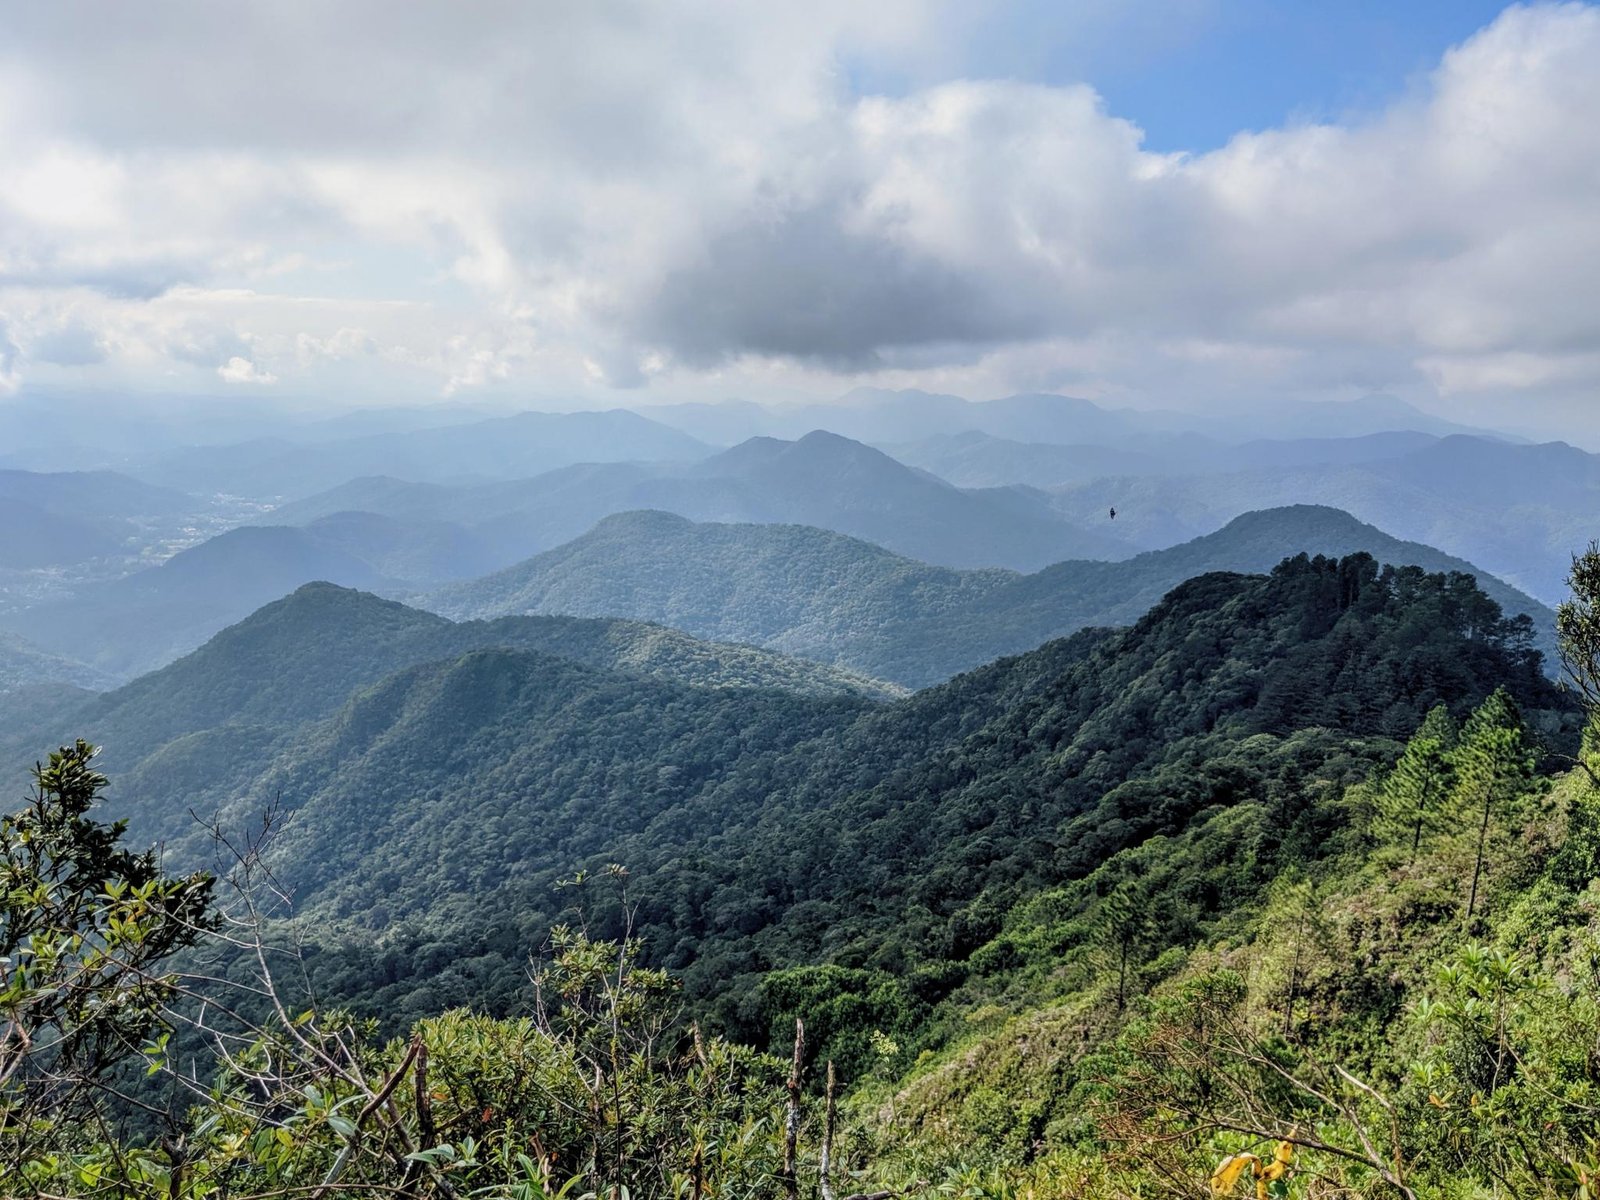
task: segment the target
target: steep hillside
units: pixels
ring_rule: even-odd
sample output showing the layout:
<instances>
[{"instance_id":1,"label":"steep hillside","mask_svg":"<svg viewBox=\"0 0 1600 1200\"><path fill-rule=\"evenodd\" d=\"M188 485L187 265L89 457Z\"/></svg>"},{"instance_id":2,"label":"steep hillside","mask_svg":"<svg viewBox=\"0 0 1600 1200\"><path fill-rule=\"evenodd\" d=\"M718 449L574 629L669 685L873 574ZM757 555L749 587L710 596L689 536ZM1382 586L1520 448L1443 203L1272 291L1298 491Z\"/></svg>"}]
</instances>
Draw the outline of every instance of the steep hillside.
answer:
<instances>
[{"instance_id":1,"label":"steep hillside","mask_svg":"<svg viewBox=\"0 0 1600 1200\"><path fill-rule=\"evenodd\" d=\"M144 827L178 828L196 799L241 824L275 801L291 810L275 868L308 911L357 929L389 929L381 954L365 933L323 961L325 987L410 1012L443 1001L460 980L425 980L400 964L425 941L471 958L487 995L515 992L529 943L560 912L549 886L582 861L626 861L640 883L642 927L659 958L684 971L697 995L718 1000L724 1021L752 1028L748 987L771 966L825 960L853 966L961 961L991 925L993 905L1088 871L1119 849L1181 828L1194 814L1275 788L1283 794L1281 837L1318 837L1294 815L1301 781L1360 778L1438 702L1460 713L1502 683L1533 710L1563 703L1488 600L1459 579L1380 571L1368 557L1289 561L1268 577L1213 574L1183 584L1130 630L1088 632L990 666L886 708L763 691L738 695L583 668L527 651L496 649L400 669L317 724L289 731L246 777L217 781L215 743L237 758L257 734L243 721L170 743L133 772L121 794ZM263 702L241 690L242 714Z\"/></svg>"},{"instance_id":2,"label":"steep hillside","mask_svg":"<svg viewBox=\"0 0 1600 1200\"><path fill-rule=\"evenodd\" d=\"M106 764L119 773L124 797L157 796L165 786L178 786L193 800L216 799L264 768L281 739L337 710L354 692L408 667L489 649L534 653L631 678L649 677L713 689L773 690L808 696L883 702L904 692L859 674L746 646L706 643L673 629L630 621L551 617L519 617L456 623L369 594L325 583L308 584L216 635L200 649L115 691L32 713L21 706L0 723L0 752L13 764L85 729L106 747ZM182 834L191 824L184 809L158 831L165 835Z\"/></svg>"},{"instance_id":3,"label":"steep hillside","mask_svg":"<svg viewBox=\"0 0 1600 1200\"><path fill-rule=\"evenodd\" d=\"M514 1161L534 1184L568 1177L608 1129L684 1127L695 1137L676 1175L693 1191L710 1133L733 1141L752 1195L774 1176L782 1126L777 1057L730 1056L720 1032L783 1051L802 1017L808 1031L794 1069L817 1084L837 1066L847 1091L842 1133L850 1181L900 1191L1002 1198L1203 1191L1218 1162L1365 1191L1375 1172L1540 1182L1584 1151L1594 1007L1581 998L1600 844L1593 800L1553 809L1534 767L1540 744L1574 752L1579 717L1541 673L1522 621L1507 621L1466 576L1379 567L1369 556L1288 559L1267 576L1212 573L1170 591L1136 626L1094 630L991 665L891 705L774 690L696 686L578 663L529 649L473 648L401 666L339 701L337 676L379 647L444 648L463 626L324 585L305 589L143 685L53 715L81 731L87 713L127 722L108 731L136 759L99 817L129 816L139 838L167 834L160 870L211 859L195 827L212 812L227 838L276 813L265 849L274 905L292 895L299 920L266 930L281 979L371 1016L366 1080L401 1079L414 1067L420 1129L453 1131L443 1162L470 1161L478 1137L515 1128L544 1162L552 1128L565 1158L547 1170L525 1154ZM314 1119L250 1142L260 1120L327 1104L344 1073L306 1063L313 1086L263 1092L256 1072L225 1080L210 1111L248 1121L224 1139L169 1140L137 1160L160 1188L194 1162L231 1180L240 1174L240 1146L295 1154L287 1178L335 1176L357 1140ZM193 987L254 978L258 957L222 942L206 949ZM717 1123L659 1120L663 1087L704 1096L715 1075ZM681 975L695 1025L666 1035L642 1006L671 998ZM80 781L92 793L105 781L52 768L42 776L38 813ZM314 1011L298 1017L281 1045L333 1046ZM93 893L133 921L152 907L119 888ZM1505 1150L1531 1114L1546 1158ZM224 1014L277 1011L250 983ZM572 645L573 621L523 623L556 627L555 641ZM203 877L169 886L173 898L209 886ZM617 1179L636 1155L617 1137ZM604 1114L626 1092L650 1104ZM155 1057L197 1061L183 1041ZM59 837L25 815L5 825Z\"/></svg>"},{"instance_id":4,"label":"steep hillside","mask_svg":"<svg viewBox=\"0 0 1600 1200\"><path fill-rule=\"evenodd\" d=\"M1531 616L1540 645L1548 649L1553 613L1473 566L1422 545L1402 542L1333 509L1301 506L1244 515L1213 535L1120 562L1065 562L1026 577L1003 571L960 572L916 562L853 539L793 526L698 525L663 513L633 513L612 517L578 540L494 575L434 592L420 603L455 618L531 613L622 616L662 622L704 637L748 641L858 669L917 687L1088 626L1127 624L1182 580L1213 570L1261 571L1298 552L1339 556L1364 550L1384 562L1471 573L1505 610Z\"/></svg>"}]
</instances>

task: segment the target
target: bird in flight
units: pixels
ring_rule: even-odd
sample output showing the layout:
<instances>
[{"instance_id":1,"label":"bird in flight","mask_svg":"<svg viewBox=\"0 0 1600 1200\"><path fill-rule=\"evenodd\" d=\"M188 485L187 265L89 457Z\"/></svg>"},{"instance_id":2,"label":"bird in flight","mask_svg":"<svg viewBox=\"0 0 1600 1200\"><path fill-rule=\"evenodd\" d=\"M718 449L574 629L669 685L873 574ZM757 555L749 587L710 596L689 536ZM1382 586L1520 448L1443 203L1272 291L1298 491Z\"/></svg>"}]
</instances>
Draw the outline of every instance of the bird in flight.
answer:
<instances>
[{"instance_id":1,"label":"bird in flight","mask_svg":"<svg viewBox=\"0 0 1600 1200\"><path fill-rule=\"evenodd\" d=\"M1115 520L1117 515L1117 511L1113 506L1109 511L1109 516L1111 520Z\"/></svg>"}]
</instances>

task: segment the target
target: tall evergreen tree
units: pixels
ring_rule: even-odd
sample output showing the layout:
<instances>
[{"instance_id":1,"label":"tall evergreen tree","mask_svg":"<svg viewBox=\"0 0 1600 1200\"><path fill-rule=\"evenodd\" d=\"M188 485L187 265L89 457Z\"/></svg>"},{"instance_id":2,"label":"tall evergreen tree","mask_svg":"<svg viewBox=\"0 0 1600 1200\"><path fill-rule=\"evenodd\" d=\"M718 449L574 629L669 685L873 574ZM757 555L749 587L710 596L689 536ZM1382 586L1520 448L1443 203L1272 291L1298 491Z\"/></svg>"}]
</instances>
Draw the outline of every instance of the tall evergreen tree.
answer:
<instances>
[{"instance_id":1,"label":"tall evergreen tree","mask_svg":"<svg viewBox=\"0 0 1600 1200\"><path fill-rule=\"evenodd\" d=\"M1458 728L1443 704L1434 707L1408 743L1404 752L1384 783L1378 804L1381 827L1392 837L1408 841L1412 860L1417 855L1424 834L1436 827L1441 817L1442 800L1450 794L1454 784L1452 754L1458 740Z\"/></svg>"},{"instance_id":2,"label":"tall evergreen tree","mask_svg":"<svg viewBox=\"0 0 1600 1200\"><path fill-rule=\"evenodd\" d=\"M1100 907L1100 922L1097 938L1105 956L1117 976L1116 997L1118 1012L1125 1010L1129 972L1152 932L1149 891L1142 880L1129 879L1122 882L1102 900Z\"/></svg>"},{"instance_id":3,"label":"tall evergreen tree","mask_svg":"<svg viewBox=\"0 0 1600 1200\"><path fill-rule=\"evenodd\" d=\"M1518 708L1504 688L1498 688L1475 710L1463 729L1452 759L1456 778L1455 801L1462 813L1472 813L1478 825L1473 873L1466 915L1470 922L1476 911L1489 828L1496 809L1525 788L1533 773L1534 754Z\"/></svg>"}]
</instances>

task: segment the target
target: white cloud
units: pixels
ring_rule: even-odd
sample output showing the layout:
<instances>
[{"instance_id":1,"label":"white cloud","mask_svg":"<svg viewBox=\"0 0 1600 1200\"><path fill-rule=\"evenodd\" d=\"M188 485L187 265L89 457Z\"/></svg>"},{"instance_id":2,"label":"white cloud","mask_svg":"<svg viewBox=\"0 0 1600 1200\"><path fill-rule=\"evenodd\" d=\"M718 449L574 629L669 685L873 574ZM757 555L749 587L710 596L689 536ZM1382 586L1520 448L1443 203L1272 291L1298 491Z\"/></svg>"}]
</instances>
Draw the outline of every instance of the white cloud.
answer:
<instances>
[{"instance_id":1,"label":"white cloud","mask_svg":"<svg viewBox=\"0 0 1600 1200\"><path fill-rule=\"evenodd\" d=\"M241 356L232 356L226 363L218 367L216 373L225 382L235 384L271 384L277 382L277 376L260 370L253 362Z\"/></svg>"},{"instance_id":2,"label":"white cloud","mask_svg":"<svg viewBox=\"0 0 1600 1200\"><path fill-rule=\"evenodd\" d=\"M841 60L953 62L944 3L746 5L708 0L612 5L301 3L226 10L195 0L154 9L24 6L0 54L0 159L20 166L0 174L0 310L13 330L12 374L50 368L50 331L81 326L106 361L82 369L151 379L173 370L286 387L430 391L502 386L579 398L616 385L670 391L836 388L847 373L979 392L1055 386L1140 402L1390 388L1568 406L1600 381L1600 10L1582 3L1515 8L1448 55L1412 95L1363 124L1297 126L1244 135L1207 155L1157 155L1088 88L952 79L892 97L855 98L841 82Z\"/></svg>"},{"instance_id":3,"label":"white cloud","mask_svg":"<svg viewBox=\"0 0 1600 1200\"><path fill-rule=\"evenodd\" d=\"M6 322L0 318L0 394L7 394L15 391L20 383L20 378L16 370L17 348L10 338Z\"/></svg>"}]
</instances>

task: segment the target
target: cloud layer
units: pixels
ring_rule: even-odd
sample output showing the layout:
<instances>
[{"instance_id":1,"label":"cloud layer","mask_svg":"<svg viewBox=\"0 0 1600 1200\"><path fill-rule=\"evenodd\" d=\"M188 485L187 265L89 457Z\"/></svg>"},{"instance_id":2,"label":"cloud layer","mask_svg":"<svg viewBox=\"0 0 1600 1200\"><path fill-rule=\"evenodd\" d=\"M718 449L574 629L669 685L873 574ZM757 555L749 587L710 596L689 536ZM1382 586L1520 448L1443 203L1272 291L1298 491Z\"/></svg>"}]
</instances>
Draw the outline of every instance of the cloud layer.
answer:
<instances>
[{"instance_id":1,"label":"cloud layer","mask_svg":"<svg viewBox=\"0 0 1600 1200\"><path fill-rule=\"evenodd\" d=\"M854 375L983 391L1052 387L1175 406L1223 397L1409 390L1464 407L1512 398L1553 418L1581 410L1600 377L1600 8L1578 4L1513 8L1441 61L1400 103L1359 123L1245 132L1205 155L1157 155L1089 88L953 78L895 96L856 96L842 61L949 60L949 13L933 1L750 5L699 0L571 5L323 3L239 6L196 1L163 5L23 5L0 55L0 384L71 378L178 387L232 385L314 392L427 395L491 386L578 399L641 384L668 395L836 388Z\"/></svg>"}]
</instances>

